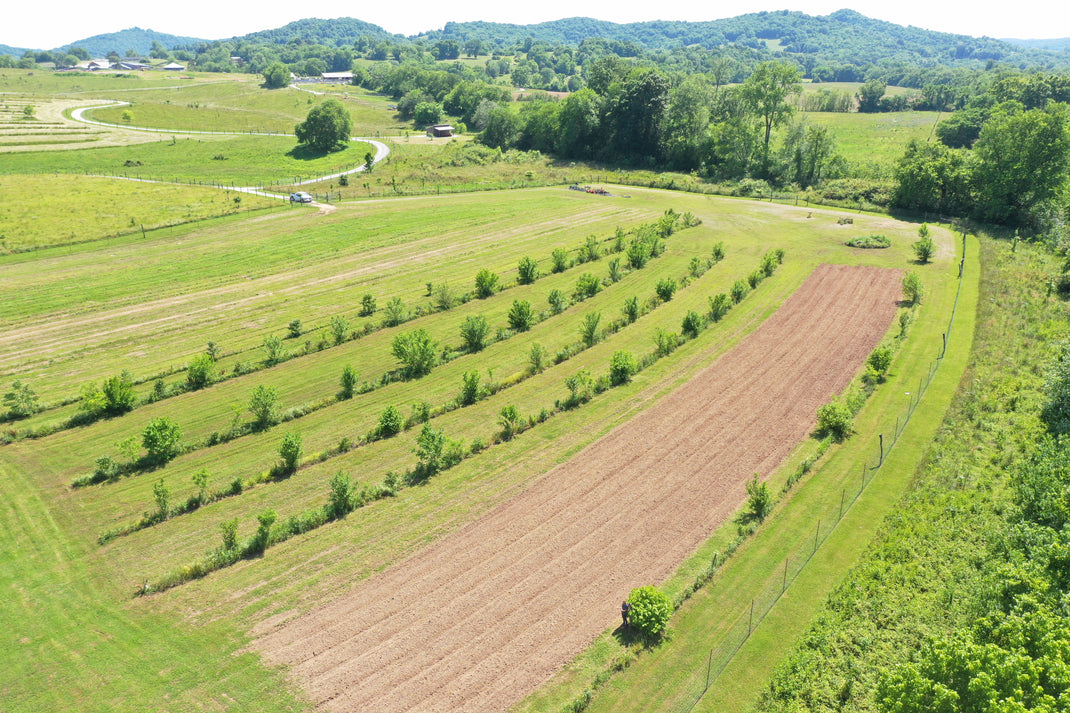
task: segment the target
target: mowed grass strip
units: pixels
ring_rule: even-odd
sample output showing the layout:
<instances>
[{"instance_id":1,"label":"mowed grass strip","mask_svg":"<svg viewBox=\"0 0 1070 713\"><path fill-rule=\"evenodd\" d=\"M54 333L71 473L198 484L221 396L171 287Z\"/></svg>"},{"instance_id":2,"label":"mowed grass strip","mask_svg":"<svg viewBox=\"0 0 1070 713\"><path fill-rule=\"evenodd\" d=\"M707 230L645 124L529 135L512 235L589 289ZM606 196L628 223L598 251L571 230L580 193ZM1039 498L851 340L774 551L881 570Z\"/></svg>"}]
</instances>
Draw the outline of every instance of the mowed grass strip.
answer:
<instances>
[{"instance_id":1,"label":"mowed grass strip","mask_svg":"<svg viewBox=\"0 0 1070 713\"><path fill-rule=\"evenodd\" d=\"M253 195L239 195L209 188L163 185L83 176L6 175L0 178L0 188L6 198L0 208L0 252L17 252L93 241L165 226L198 221L208 218L278 205L274 199Z\"/></svg>"},{"instance_id":2,"label":"mowed grass strip","mask_svg":"<svg viewBox=\"0 0 1070 713\"><path fill-rule=\"evenodd\" d=\"M363 294L372 293L380 308L396 296L409 306L425 304L426 282L444 283L459 292L471 290L476 272L483 266L514 282L517 262L524 254L543 259L554 246L577 248L588 234L611 235L617 225L631 225L652 214L636 202L592 204L572 192L560 189L531 194L523 207L501 195L492 200L469 196L407 202L399 201L342 208L327 216L296 207L249 220L227 219L202 226L187 226L150 233L147 241L135 236L91 247L0 258L11 281L0 288L10 315L6 328L12 336L0 353L0 373L23 374L46 400L76 394L84 382L129 369L138 377L182 366L214 340L228 353L257 348L268 334L284 334L290 319L299 318L307 329L325 328L333 315L345 315L355 329L367 321L357 317ZM526 225L520 222L525 208L537 210L542 217ZM70 330L76 326L88 329L72 344Z\"/></svg>"},{"instance_id":3,"label":"mowed grass strip","mask_svg":"<svg viewBox=\"0 0 1070 713\"><path fill-rule=\"evenodd\" d=\"M304 120L311 108L329 98L341 100L352 116L354 135L371 136L402 133L412 125L398 121L394 112L388 109L389 100L357 87L347 87L328 96L293 88L265 89L248 75L230 75L226 80L158 90L110 93L108 97L130 102L134 106L101 108L89 113L90 118L108 123L162 129L202 131L293 133L295 124Z\"/></svg>"},{"instance_id":4,"label":"mowed grass strip","mask_svg":"<svg viewBox=\"0 0 1070 713\"><path fill-rule=\"evenodd\" d=\"M64 151L23 152L6 155L0 166L0 174L87 174L131 177L190 184L249 186L292 182L296 179L310 178L356 168L365 163L365 155L372 147L361 142L351 142L344 150L325 153L299 146L294 138L269 136L186 136L176 135L127 146L80 149Z\"/></svg>"}]
</instances>

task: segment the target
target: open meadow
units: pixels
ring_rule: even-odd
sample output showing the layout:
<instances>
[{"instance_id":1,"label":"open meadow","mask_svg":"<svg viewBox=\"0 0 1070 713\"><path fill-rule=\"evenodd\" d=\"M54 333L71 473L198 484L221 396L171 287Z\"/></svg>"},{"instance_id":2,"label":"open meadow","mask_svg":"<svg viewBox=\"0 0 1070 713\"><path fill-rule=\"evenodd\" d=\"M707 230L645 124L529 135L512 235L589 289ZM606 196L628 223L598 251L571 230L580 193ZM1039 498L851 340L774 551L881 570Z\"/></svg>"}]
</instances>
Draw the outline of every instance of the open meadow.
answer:
<instances>
[{"instance_id":1,"label":"open meadow","mask_svg":"<svg viewBox=\"0 0 1070 713\"><path fill-rule=\"evenodd\" d=\"M640 648L614 628L619 602L634 586L661 585L683 605L673 623L687 651L670 642L639 655L634 674L612 678L595 710L679 699L718 612L742 610L757 585L777 576L785 553L852 481L920 378L932 378L889 477L875 481L822 552L846 569L904 490L965 368L979 268L974 250L962 275L963 237L934 224L935 259L919 265L911 248L920 225L863 213L608 184L604 195L568 188L569 169L520 152L492 158L465 144L396 139L390 160L354 177L339 201L311 206L188 184L197 175L247 185L313 174L363 162L363 143L321 158L294 156L292 138L180 136L120 147L4 155L0 186L17 200L0 208L0 393L18 383L32 387L38 408L0 422L0 586L10 594L0 618L8 643L0 657L0 698L4 712L186 710L563 710ZM0 74L2 88L29 96L83 93L136 103L92 112L100 121L186 130L291 130L319 95L260 88L253 82L184 80L178 89L142 79L27 80ZM733 521L755 473L777 493L774 517L741 541ZM856 412L856 434L842 446L813 436L816 409L842 395ZM394 130L382 97L350 96L356 135ZM796 637L832 586L833 577L799 589ZM84 176L115 164L188 185L148 184ZM398 177L410 188L514 186L521 189L392 197ZM891 353L888 379L862 381L867 357L880 346ZM926 296L919 306L904 302L899 281L908 269L920 275ZM733 551L726 567L686 602L712 555ZM935 376L933 364L957 304L957 331ZM891 239L887 249L850 248L845 241L875 235ZM730 701L738 708L758 694L749 689Z\"/></svg>"}]
</instances>

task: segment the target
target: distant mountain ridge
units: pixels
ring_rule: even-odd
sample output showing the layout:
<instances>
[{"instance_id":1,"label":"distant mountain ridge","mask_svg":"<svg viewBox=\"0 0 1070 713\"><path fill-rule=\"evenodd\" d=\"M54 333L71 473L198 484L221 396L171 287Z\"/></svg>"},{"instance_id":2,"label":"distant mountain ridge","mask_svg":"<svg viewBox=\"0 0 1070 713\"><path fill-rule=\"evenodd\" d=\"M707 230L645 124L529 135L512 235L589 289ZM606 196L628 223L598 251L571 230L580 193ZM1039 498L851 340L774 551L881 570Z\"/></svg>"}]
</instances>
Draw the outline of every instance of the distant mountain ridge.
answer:
<instances>
[{"instance_id":1,"label":"distant mountain ridge","mask_svg":"<svg viewBox=\"0 0 1070 713\"><path fill-rule=\"evenodd\" d=\"M116 32L97 35L68 44L56 49L66 50L74 46L84 48L92 57L102 57L112 51L117 51L121 56L130 51L138 55L147 55L150 51L154 41L158 42L163 46L168 49L176 45L193 44L201 42L208 42L208 40L180 36L134 27Z\"/></svg>"},{"instance_id":2,"label":"distant mountain ridge","mask_svg":"<svg viewBox=\"0 0 1070 713\"><path fill-rule=\"evenodd\" d=\"M1022 64L1070 66L1070 40L1005 40L931 31L870 18L846 8L820 17L796 11L757 12L714 21L653 21L621 24L581 16L528 25L487 22L449 22L442 28L407 37L389 32L379 26L353 18L320 19L306 18L276 28L220 40L185 37L135 27L113 33L91 36L56 49L80 46L96 57L112 52L147 55L155 41L167 48L246 43L283 45L293 42L341 47L368 37L393 43L481 40L485 50L515 48L529 41L576 46L585 41L606 40L620 54L637 54L641 51L669 52L687 48L712 48L733 44L789 55L808 65L863 65L892 62L920 65L1007 62ZM27 50L0 45L0 52L19 57Z\"/></svg>"}]
</instances>

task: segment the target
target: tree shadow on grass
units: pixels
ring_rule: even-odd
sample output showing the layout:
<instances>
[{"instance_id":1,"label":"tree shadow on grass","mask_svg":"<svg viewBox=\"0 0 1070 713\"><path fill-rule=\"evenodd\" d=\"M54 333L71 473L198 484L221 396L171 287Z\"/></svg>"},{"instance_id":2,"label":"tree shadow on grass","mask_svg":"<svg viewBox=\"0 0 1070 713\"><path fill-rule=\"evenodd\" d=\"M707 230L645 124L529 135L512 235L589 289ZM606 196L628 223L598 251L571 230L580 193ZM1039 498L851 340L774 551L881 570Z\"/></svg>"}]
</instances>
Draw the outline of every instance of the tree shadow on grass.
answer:
<instances>
[{"instance_id":1,"label":"tree shadow on grass","mask_svg":"<svg viewBox=\"0 0 1070 713\"><path fill-rule=\"evenodd\" d=\"M332 151L324 151L310 146L306 144L299 144L286 153L286 156L299 161L311 161L321 159L325 157L343 154L349 148L348 144Z\"/></svg>"}]
</instances>

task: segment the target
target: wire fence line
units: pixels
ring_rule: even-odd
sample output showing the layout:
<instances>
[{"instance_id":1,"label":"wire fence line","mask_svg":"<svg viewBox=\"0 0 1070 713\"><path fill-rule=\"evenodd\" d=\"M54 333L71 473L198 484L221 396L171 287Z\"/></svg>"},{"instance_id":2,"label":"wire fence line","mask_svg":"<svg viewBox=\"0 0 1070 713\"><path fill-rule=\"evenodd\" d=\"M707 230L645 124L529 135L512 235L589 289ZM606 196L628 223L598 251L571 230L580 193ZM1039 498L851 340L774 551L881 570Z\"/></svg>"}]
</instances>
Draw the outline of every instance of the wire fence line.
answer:
<instances>
[{"instance_id":1,"label":"wire fence line","mask_svg":"<svg viewBox=\"0 0 1070 713\"><path fill-rule=\"evenodd\" d=\"M837 525L881 470L888 454L895 446L937 371L951 337L962 287L966 248L966 235L963 231L958 285L949 321L937 356L932 359L924 376L920 377L917 390L906 394L907 404L904 411L897 416L891 437L886 443L883 433L878 434L878 451L873 455L872 464L868 461L860 466L858 478L854 485L842 489L840 498L825 504L810 531L798 537L783 564L752 597L748 606L730 616L731 623L718 642L710 648L705 664L694 669L675 697L662 709L671 713L688 713L694 709L728 666L755 630L834 531ZM718 636L717 632L710 631L711 638Z\"/></svg>"}]
</instances>

